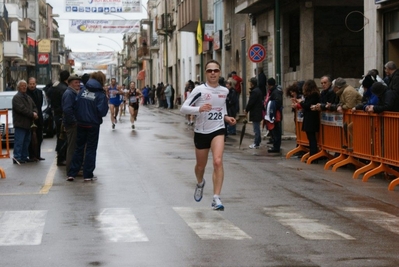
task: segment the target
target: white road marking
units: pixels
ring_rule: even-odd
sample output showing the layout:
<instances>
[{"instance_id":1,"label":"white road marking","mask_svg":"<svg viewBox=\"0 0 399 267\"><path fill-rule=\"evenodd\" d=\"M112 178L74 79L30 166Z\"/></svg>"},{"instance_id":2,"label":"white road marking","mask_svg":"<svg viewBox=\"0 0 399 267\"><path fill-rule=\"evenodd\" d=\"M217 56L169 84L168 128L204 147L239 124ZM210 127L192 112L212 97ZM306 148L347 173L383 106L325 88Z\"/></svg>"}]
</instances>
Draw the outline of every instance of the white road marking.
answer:
<instances>
[{"instance_id":1,"label":"white road marking","mask_svg":"<svg viewBox=\"0 0 399 267\"><path fill-rule=\"evenodd\" d=\"M209 209L200 208L180 207L175 207L173 208L188 225L201 239L214 240L237 240L250 239L252 238L243 231L221 216L221 212L216 211Z\"/></svg>"},{"instance_id":2,"label":"white road marking","mask_svg":"<svg viewBox=\"0 0 399 267\"><path fill-rule=\"evenodd\" d=\"M329 226L318 222L318 220L306 218L300 213L293 211L293 208L287 207L278 207L274 208L264 208L266 213L274 217L283 225L290 228L294 231L299 235L306 239L315 240L339 240L344 239L351 240L355 240L355 238L351 236L341 232L333 229Z\"/></svg>"},{"instance_id":3,"label":"white road marking","mask_svg":"<svg viewBox=\"0 0 399 267\"><path fill-rule=\"evenodd\" d=\"M399 234L399 217L393 215L373 208L363 208L345 207L339 208L344 211L349 212L363 219L363 220L371 222L376 224L394 233Z\"/></svg>"},{"instance_id":4,"label":"white road marking","mask_svg":"<svg viewBox=\"0 0 399 267\"><path fill-rule=\"evenodd\" d=\"M37 245L41 244L47 211L41 210L36 211L8 211L0 212L0 246L34 245Z\"/></svg>"},{"instance_id":5,"label":"white road marking","mask_svg":"<svg viewBox=\"0 0 399 267\"><path fill-rule=\"evenodd\" d=\"M136 218L133 214L130 209L126 208L108 208L103 210L97 218L100 224L100 229L109 241L114 242L140 242L149 241L147 237L141 228Z\"/></svg>"}]
</instances>

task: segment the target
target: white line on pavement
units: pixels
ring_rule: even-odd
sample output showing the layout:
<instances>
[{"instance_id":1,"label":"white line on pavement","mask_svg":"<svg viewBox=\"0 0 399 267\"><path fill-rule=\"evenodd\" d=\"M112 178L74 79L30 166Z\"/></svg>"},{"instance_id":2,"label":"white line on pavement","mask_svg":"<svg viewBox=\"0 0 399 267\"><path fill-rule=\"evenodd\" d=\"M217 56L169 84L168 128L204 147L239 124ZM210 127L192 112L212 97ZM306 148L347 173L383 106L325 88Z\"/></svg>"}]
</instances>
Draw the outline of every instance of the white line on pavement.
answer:
<instances>
[{"instance_id":1,"label":"white line on pavement","mask_svg":"<svg viewBox=\"0 0 399 267\"><path fill-rule=\"evenodd\" d=\"M209 209L200 208L180 207L175 207L173 208L182 218L194 231L201 239L205 239L216 240L220 239L229 240L235 240L252 239L246 233L221 216L220 212Z\"/></svg>"},{"instance_id":2,"label":"white line on pavement","mask_svg":"<svg viewBox=\"0 0 399 267\"><path fill-rule=\"evenodd\" d=\"M136 218L133 214L130 209L126 208L105 208L96 219L100 222L100 229L108 240L112 242L138 242L149 241L147 237L141 228Z\"/></svg>"},{"instance_id":3,"label":"white line on pavement","mask_svg":"<svg viewBox=\"0 0 399 267\"><path fill-rule=\"evenodd\" d=\"M302 214L293 210L293 208L287 207L277 207L273 208L264 208L267 214L271 215L275 218L283 225L290 228L294 231L299 235L306 239L315 240L338 240L342 239L353 240L356 238L341 232L333 229L329 226L321 223L314 219L305 218Z\"/></svg>"},{"instance_id":4,"label":"white line on pavement","mask_svg":"<svg viewBox=\"0 0 399 267\"><path fill-rule=\"evenodd\" d=\"M41 244L42 237L44 228L47 211L41 210L36 211L10 211L0 212L0 246L32 245L37 245Z\"/></svg>"}]
</instances>

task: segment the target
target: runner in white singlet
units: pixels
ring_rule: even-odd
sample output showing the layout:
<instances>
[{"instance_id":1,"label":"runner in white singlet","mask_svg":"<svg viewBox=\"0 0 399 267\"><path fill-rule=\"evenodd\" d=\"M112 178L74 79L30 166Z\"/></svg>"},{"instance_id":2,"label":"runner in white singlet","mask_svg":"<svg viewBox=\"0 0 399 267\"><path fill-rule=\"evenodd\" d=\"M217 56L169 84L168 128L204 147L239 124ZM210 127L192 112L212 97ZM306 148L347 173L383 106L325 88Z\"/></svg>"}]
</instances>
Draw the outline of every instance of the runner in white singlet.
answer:
<instances>
[{"instance_id":1,"label":"runner in white singlet","mask_svg":"<svg viewBox=\"0 0 399 267\"><path fill-rule=\"evenodd\" d=\"M196 119L194 131L194 139L196 155L196 159L195 174L197 179L197 183L194 195L194 199L198 202L202 199L203 191L205 184L204 173L208 158L209 150L212 150L214 168L212 178L214 195L212 204L212 208L216 210L224 210L224 207L220 199L220 195L224 178L223 159L224 144L225 122L231 125L237 124L235 118L227 116L226 103L226 97L230 90L218 84L220 73L220 65L216 60L211 60L205 65L206 75L206 83L195 88L194 89L181 107L181 113L196 115Z\"/></svg>"}]
</instances>

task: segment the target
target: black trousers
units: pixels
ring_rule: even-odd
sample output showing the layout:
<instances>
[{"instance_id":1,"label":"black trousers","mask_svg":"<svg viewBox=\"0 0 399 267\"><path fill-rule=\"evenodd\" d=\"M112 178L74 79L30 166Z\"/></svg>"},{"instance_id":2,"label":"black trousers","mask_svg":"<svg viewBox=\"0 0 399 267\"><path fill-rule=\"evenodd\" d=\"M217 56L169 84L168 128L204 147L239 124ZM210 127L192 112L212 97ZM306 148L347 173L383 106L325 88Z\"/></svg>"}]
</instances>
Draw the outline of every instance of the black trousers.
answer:
<instances>
[{"instance_id":1,"label":"black trousers","mask_svg":"<svg viewBox=\"0 0 399 267\"><path fill-rule=\"evenodd\" d=\"M38 127L36 129L36 140L33 139L33 134L31 131L32 136L31 137L31 141L28 148L29 155L29 159L39 159L41 156L41 145L43 141L43 126L39 126L38 124Z\"/></svg>"}]
</instances>

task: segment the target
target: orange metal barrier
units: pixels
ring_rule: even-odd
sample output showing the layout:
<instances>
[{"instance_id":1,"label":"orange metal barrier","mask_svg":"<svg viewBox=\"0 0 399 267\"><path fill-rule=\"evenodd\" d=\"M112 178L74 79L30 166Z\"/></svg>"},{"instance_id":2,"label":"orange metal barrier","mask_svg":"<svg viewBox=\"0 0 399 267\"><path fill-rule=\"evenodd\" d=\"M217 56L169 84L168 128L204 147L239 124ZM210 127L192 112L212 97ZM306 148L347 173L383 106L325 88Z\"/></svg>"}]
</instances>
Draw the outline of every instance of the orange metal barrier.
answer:
<instances>
[{"instance_id":1,"label":"orange metal barrier","mask_svg":"<svg viewBox=\"0 0 399 267\"><path fill-rule=\"evenodd\" d=\"M301 131L303 122L303 119L301 111L295 111L295 115L296 119L295 124L297 147L286 154L286 159L290 158L293 155L297 153L302 151L307 152L309 152L308 145L309 147L309 143L307 138L306 133ZM305 153L301 159L302 163L306 160L308 153Z\"/></svg>"},{"instance_id":2,"label":"orange metal barrier","mask_svg":"<svg viewBox=\"0 0 399 267\"><path fill-rule=\"evenodd\" d=\"M371 177L379 173L384 172L398 177L392 181L387 188L394 191L395 186L399 184L399 139L397 135L397 129L399 129L399 112L385 112L382 114L372 114L362 111L357 111L353 112L349 110L343 113L329 112L322 112L319 139L319 144L320 151L316 154L308 158L307 163L309 164L314 160L323 157L329 158L323 169L327 170L331 165L333 171L342 166L349 164L355 165L356 169L353 175L354 179L358 178L360 174L364 174L362 181L365 182ZM298 147L288 152L286 158L289 158L301 146L308 144L307 138L305 133L300 131L302 121L296 121L296 128L297 136L299 136ZM333 154L340 154L334 158Z\"/></svg>"},{"instance_id":3,"label":"orange metal barrier","mask_svg":"<svg viewBox=\"0 0 399 267\"><path fill-rule=\"evenodd\" d=\"M5 111L0 111L0 118L3 116L5 116L5 126L0 128L0 133L2 137L3 133L2 131L5 131L6 142L5 143L5 152L7 153L3 153L4 148L3 147L3 143L0 139L0 158L10 158L9 136L8 120L8 110L3 110ZM1 166L0 169L0 174L2 179L6 178L6 175L4 170Z\"/></svg>"}]
</instances>

